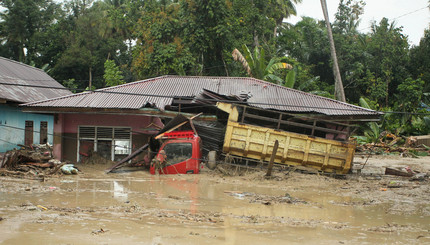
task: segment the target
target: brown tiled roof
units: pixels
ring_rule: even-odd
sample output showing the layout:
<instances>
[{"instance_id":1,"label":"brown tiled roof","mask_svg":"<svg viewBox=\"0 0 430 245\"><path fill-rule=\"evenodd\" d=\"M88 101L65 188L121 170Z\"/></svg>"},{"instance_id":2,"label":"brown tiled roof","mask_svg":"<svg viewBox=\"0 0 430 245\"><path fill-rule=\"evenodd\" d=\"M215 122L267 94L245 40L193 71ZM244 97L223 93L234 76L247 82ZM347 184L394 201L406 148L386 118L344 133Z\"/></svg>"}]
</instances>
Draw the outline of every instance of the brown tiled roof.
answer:
<instances>
[{"instance_id":1,"label":"brown tiled roof","mask_svg":"<svg viewBox=\"0 0 430 245\"><path fill-rule=\"evenodd\" d=\"M0 58L0 98L9 101L24 103L49 99L72 94L71 92L67 90L60 84L42 70L31 66L1 57ZM50 87L48 88L42 88L44 87Z\"/></svg>"},{"instance_id":2,"label":"brown tiled roof","mask_svg":"<svg viewBox=\"0 0 430 245\"><path fill-rule=\"evenodd\" d=\"M205 89L222 95L233 96L238 96L242 94L250 94L248 101L249 105L267 109L272 109L291 112L314 112L329 115L345 116L352 115L378 115L378 112L327 98L296 90L288 88L252 78L232 77L200 77L178 76L163 76L154 78L88 92L81 93L28 104L24 105L30 107L84 108L137 109L150 105L164 111L166 105L171 105L174 97L188 97L192 98L200 93Z\"/></svg>"}]
</instances>

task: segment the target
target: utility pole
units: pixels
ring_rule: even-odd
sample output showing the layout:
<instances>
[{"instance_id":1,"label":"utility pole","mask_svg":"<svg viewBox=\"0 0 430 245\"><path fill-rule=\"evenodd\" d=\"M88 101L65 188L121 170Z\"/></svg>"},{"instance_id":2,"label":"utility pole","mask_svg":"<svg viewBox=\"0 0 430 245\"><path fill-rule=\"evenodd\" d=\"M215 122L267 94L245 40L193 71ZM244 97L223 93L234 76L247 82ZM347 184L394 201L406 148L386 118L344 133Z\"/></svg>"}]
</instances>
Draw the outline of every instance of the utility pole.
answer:
<instances>
[{"instance_id":1,"label":"utility pole","mask_svg":"<svg viewBox=\"0 0 430 245\"><path fill-rule=\"evenodd\" d=\"M331 56L333 61L333 71L335 79L335 95L336 99L342 101L342 102L346 102L343 85L338 64L337 58L334 41L333 38L332 31L329 19L327 7L326 0L320 0L327 28L330 45Z\"/></svg>"}]
</instances>

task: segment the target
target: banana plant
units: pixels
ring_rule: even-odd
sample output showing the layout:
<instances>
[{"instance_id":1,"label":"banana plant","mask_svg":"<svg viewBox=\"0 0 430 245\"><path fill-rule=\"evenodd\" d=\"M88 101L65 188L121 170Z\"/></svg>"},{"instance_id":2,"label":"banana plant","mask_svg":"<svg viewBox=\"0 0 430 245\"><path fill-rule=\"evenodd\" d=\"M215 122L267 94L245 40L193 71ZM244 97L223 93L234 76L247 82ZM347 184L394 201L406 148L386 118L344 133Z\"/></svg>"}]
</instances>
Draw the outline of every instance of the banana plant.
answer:
<instances>
[{"instance_id":1,"label":"banana plant","mask_svg":"<svg viewBox=\"0 0 430 245\"><path fill-rule=\"evenodd\" d=\"M249 76L258 79L274 82L281 84L284 82L282 78L274 74L276 70L281 69L292 69L292 65L280 61L280 58L276 57L271 58L268 63L265 58L265 53L264 49L260 49L257 47L254 48L254 52L251 52L247 46L243 44L242 48L243 50L243 55L237 48L232 53L233 59L241 63L243 67Z\"/></svg>"},{"instance_id":2,"label":"banana plant","mask_svg":"<svg viewBox=\"0 0 430 245\"><path fill-rule=\"evenodd\" d=\"M363 132L365 137L367 138L367 142L371 142L376 143L378 140L382 132L381 126L379 125L375 122L367 122L363 128ZM367 102L362 96L359 101L361 107L367 108L368 109L372 109Z\"/></svg>"}]
</instances>

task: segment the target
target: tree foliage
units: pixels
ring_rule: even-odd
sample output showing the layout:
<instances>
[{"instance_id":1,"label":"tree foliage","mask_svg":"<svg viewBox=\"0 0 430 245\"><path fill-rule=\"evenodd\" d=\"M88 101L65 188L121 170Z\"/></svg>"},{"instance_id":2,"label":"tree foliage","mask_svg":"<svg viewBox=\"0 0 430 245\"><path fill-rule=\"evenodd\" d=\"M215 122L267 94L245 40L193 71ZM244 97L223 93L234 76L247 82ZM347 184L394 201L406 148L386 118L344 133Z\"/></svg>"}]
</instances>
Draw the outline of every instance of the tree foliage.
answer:
<instances>
[{"instance_id":1,"label":"tree foliage","mask_svg":"<svg viewBox=\"0 0 430 245\"><path fill-rule=\"evenodd\" d=\"M117 66L113 60L106 60L104 64L105 71L103 77L104 77L106 86L110 87L119 85L124 84L124 77L118 66Z\"/></svg>"},{"instance_id":2,"label":"tree foliage","mask_svg":"<svg viewBox=\"0 0 430 245\"><path fill-rule=\"evenodd\" d=\"M264 49L260 50L257 46L252 53L247 46L243 44L243 48L244 55L239 50L235 49L232 54L233 58L237 61L241 63L243 67L246 71L249 76L259 79L274 82L279 84L283 84L285 82L279 76L275 75L275 72L280 69L291 69L292 67L291 65L284 62L281 62L279 58L271 58L267 63Z\"/></svg>"},{"instance_id":3,"label":"tree foliage","mask_svg":"<svg viewBox=\"0 0 430 245\"><path fill-rule=\"evenodd\" d=\"M334 80L326 27L323 21L305 16L294 25L287 23L288 17L297 13L301 0L66 0L62 2L53 0L2 0L0 6L0 56L12 59L41 68L48 67L47 72L57 80L76 91L91 87L97 88L166 74L224 76L249 76L324 96L334 97ZM364 12L365 0L341 0L331 26L347 101L358 105L363 97L375 109L383 111L401 111L400 115L388 112L379 126L381 130L396 131L403 135L428 132L428 116L414 113L427 111L430 99L430 33L427 29L418 45L410 47L401 27L385 18L375 21L369 29L359 30L360 17ZM284 69L289 63L294 69Z\"/></svg>"},{"instance_id":4,"label":"tree foliage","mask_svg":"<svg viewBox=\"0 0 430 245\"><path fill-rule=\"evenodd\" d=\"M45 31L56 21L57 13L59 10L58 6L54 1L50 0L4 0L0 2L0 6L5 9L0 15L0 39L2 42L1 48L2 56L9 58L15 59L18 61L28 63L28 64L36 59L38 51L43 44L42 42Z\"/></svg>"},{"instance_id":5,"label":"tree foliage","mask_svg":"<svg viewBox=\"0 0 430 245\"><path fill-rule=\"evenodd\" d=\"M190 48L184 45L184 41L181 35L180 21L179 16L179 4L170 3L162 6L145 10L143 15L136 26L134 34L137 38L137 44L134 50L133 59L133 64L132 68L135 74L139 78L144 78L170 74L177 74L184 75L192 73L195 66L195 59L191 53Z\"/></svg>"}]
</instances>

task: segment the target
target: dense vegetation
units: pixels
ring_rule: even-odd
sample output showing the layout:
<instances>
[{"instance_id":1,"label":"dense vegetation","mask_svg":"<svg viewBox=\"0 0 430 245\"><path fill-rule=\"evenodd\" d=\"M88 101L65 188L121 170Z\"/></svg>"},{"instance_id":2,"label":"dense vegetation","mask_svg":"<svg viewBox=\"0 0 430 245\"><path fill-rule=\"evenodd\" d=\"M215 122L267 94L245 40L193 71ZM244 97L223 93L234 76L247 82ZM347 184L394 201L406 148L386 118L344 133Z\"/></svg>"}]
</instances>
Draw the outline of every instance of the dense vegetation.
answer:
<instances>
[{"instance_id":1,"label":"dense vegetation","mask_svg":"<svg viewBox=\"0 0 430 245\"><path fill-rule=\"evenodd\" d=\"M0 4L3 8L0 14L0 56L12 59L42 68L58 81L75 91L81 91L86 88L99 88L167 74L216 76L252 76L286 86L330 97L334 95L334 83L327 32L324 21L306 17L294 25L283 22L296 13L295 7L301 0L71 0L61 2L50 0L2 0ZM426 30L418 46L410 46L407 38L399 27L385 18L372 24L370 33L363 33L357 29L364 4L363 0L341 0L332 26L343 84L347 101L381 111L406 113L387 113L380 124L374 125L368 129L376 137L384 130L400 135L422 134L429 133L428 107L430 86L430 31ZM248 69L244 69L244 64L249 64Z\"/></svg>"}]
</instances>

